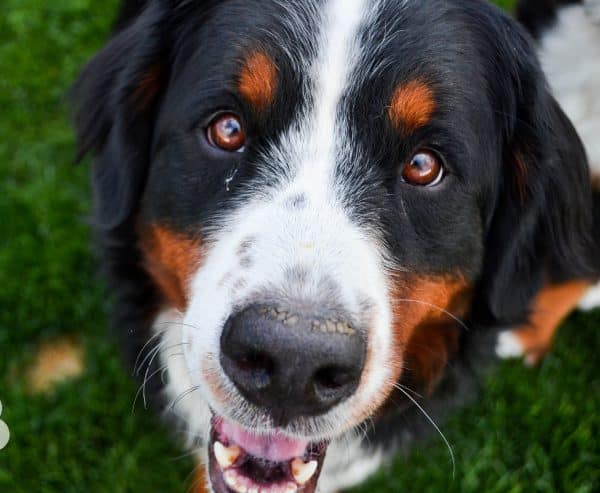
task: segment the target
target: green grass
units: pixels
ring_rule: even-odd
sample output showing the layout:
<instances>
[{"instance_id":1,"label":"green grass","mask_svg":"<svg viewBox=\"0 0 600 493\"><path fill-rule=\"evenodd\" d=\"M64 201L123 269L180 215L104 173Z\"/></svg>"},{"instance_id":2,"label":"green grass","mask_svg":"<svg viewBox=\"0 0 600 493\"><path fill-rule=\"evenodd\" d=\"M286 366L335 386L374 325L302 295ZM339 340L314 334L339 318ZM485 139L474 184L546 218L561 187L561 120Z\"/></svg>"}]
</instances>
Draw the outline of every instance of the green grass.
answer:
<instances>
[{"instance_id":1,"label":"green grass","mask_svg":"<svg viewBox=\"0 0 600 493\"><path fill-rule=\"evenodd\" d=\"M4 406L3 418L13 433L9 446L0 453L0 491L13 493L128 492L186 492L193 464L150 413L138 406L132 414L132 403L136 387L120 363L115 342L106 337L105 308L90 249L89 229L85 222L90 208L86 166L72 167L73 137L67 118L65 95L83 62L100 46L106 37L117 2L85 0L4 0L0 20L0 283L0 399ZM358 492L432 491L481 492L561 491L583 493L600 491L600 376L597 353L600 346L600 314L572 316L560 333L556 351L536 370L528 370L516 363L506 363L488 380L480 403L457 414L444 428L457 456L457 471L453 480L449 458L443 443L435 437L376 477ZM83 377L62 386L50 396L28 396L20 369L32 359L35 347L42 341L64 334L78 334L87 349L88 365Z\"/></svg>"}]
</instances>

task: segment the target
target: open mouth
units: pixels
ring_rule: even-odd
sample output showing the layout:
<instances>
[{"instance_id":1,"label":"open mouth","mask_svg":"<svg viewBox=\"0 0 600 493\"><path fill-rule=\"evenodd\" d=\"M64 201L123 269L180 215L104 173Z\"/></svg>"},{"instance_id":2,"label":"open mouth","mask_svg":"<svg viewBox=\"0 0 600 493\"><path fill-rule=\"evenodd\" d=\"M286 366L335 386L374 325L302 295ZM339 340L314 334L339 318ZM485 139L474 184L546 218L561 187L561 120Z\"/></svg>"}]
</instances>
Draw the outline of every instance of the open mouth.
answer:
<instances>
[{"instance_id":1,"label":"open mouth","mask_svg":"<svg viewBox=\"0 0 600 493\"><path fill-rule=\"evenodd\" d=\"M215 417L212 423L211 436L209 446L209 474L212 487L215 493L314 493L326 454L327 446L326 442L312 443L305 440L288 437L278 432L257 435L226 419Z\"/></svg>"}]
</instances>

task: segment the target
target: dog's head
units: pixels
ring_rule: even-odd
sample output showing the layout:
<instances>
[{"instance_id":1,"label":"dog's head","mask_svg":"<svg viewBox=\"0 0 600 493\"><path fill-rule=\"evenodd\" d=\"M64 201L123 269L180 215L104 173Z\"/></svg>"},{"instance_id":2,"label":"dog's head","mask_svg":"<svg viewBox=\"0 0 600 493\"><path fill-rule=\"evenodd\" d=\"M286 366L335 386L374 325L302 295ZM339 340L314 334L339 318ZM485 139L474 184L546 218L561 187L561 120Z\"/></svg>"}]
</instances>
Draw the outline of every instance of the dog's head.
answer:
<instances>
[{"instance_id":1,"label":"dog's head","mask_svg":"<svg viewBox=\"0 0 600 493\"><path fill-rule=\"evenodd\" d=\"M585 275L584 238L588 231L590 194L584 153L572 127L550 95L526 35L499 11L481 1L448 2L439 0L155 1L123 20L119 31L85 70L77 86L80 149L95 153L94 183L97 228L110 235L134 231L143 264L161 297L165 313L178 313L161 335L181 358L166 359L173 397L192 390L195 400L183 410L192 433L207 439L211 484L214 491L314 491L328 443L377 414L404 375L418 386L431 389L462 334L453 317L475 316L493 323L519 320L547 270L571 276Z\"/></svg>"}]
</instances>

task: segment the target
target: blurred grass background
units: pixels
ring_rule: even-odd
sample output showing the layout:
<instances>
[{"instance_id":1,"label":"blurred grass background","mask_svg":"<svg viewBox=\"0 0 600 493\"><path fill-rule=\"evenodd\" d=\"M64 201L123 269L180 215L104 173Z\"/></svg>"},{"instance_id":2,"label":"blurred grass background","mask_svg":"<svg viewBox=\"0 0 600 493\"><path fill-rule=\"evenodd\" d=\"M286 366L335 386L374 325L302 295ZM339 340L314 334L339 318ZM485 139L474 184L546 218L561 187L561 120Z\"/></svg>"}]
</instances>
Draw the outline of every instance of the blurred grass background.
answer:
<instances>
[{"instance_id":1,"label":"blurred grass background","mask_svg":"<svg viewBox=\"0 0 600 493\"><path fill-rule=\"evenodd\" d=\"M0 398L4 407L2 418L11 428L11 442L0 454L0 492L23 493L169 492L188 491L194 464L167 434L153 415L139 405L131 412L136 386L121 365L116 344L106 336L104 298L95 271L86 219L90 205L86 166L73 167L73 134L68 122L66 94L80 67L106 40L116 9L117 0L3 0L0 26ZM515 362L506 363L487 381L480 403L464 410L443 427L457 457L457 470L454 480L448 452L436 436L366 484L359 492L555 492L592 493L600 491L600 359L600 312L590 315L574 314L561 330L556 348L539 369L530 370ZM39 344L62 335L76 335L87 350L86 374L48 395L32 396L26 392L22 369L31 361ZM507 7L512 1L497 2Z\"/></svg>"}]
</instances>

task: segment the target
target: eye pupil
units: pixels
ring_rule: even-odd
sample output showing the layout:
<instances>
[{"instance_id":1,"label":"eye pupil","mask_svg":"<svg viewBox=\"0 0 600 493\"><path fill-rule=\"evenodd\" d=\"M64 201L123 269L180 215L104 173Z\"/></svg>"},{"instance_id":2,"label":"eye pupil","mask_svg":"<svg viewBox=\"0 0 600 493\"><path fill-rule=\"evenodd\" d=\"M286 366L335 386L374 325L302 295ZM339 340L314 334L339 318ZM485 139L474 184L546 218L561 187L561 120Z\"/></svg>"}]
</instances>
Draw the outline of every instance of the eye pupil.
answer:
<instances>
[{"instance_id":1,"label":"eye pupil","mask_svg":"<svg viewBox=\"0 0 600 493\"><path fill-rule=\"evenodd\" d=\"M217 116L209 125L207 132L207 137L211 145L228 152L238 152L242 150L245 144L246 136L240 118L236 115L227 113Z\"/></svg>"},{"instance_id":2,"label":"eye pupil","mask_svg":"<svg viewBox=\"0 0 600 493\"><path fill-rule=\"evenodd\" d=\"M411 161L402 169L402 177L403 181L409 184L417 186L432 186L440 182L443 177L444 169L437 155L430 151L420 151L412 157Z\"/></svg>"}]
</instances>

